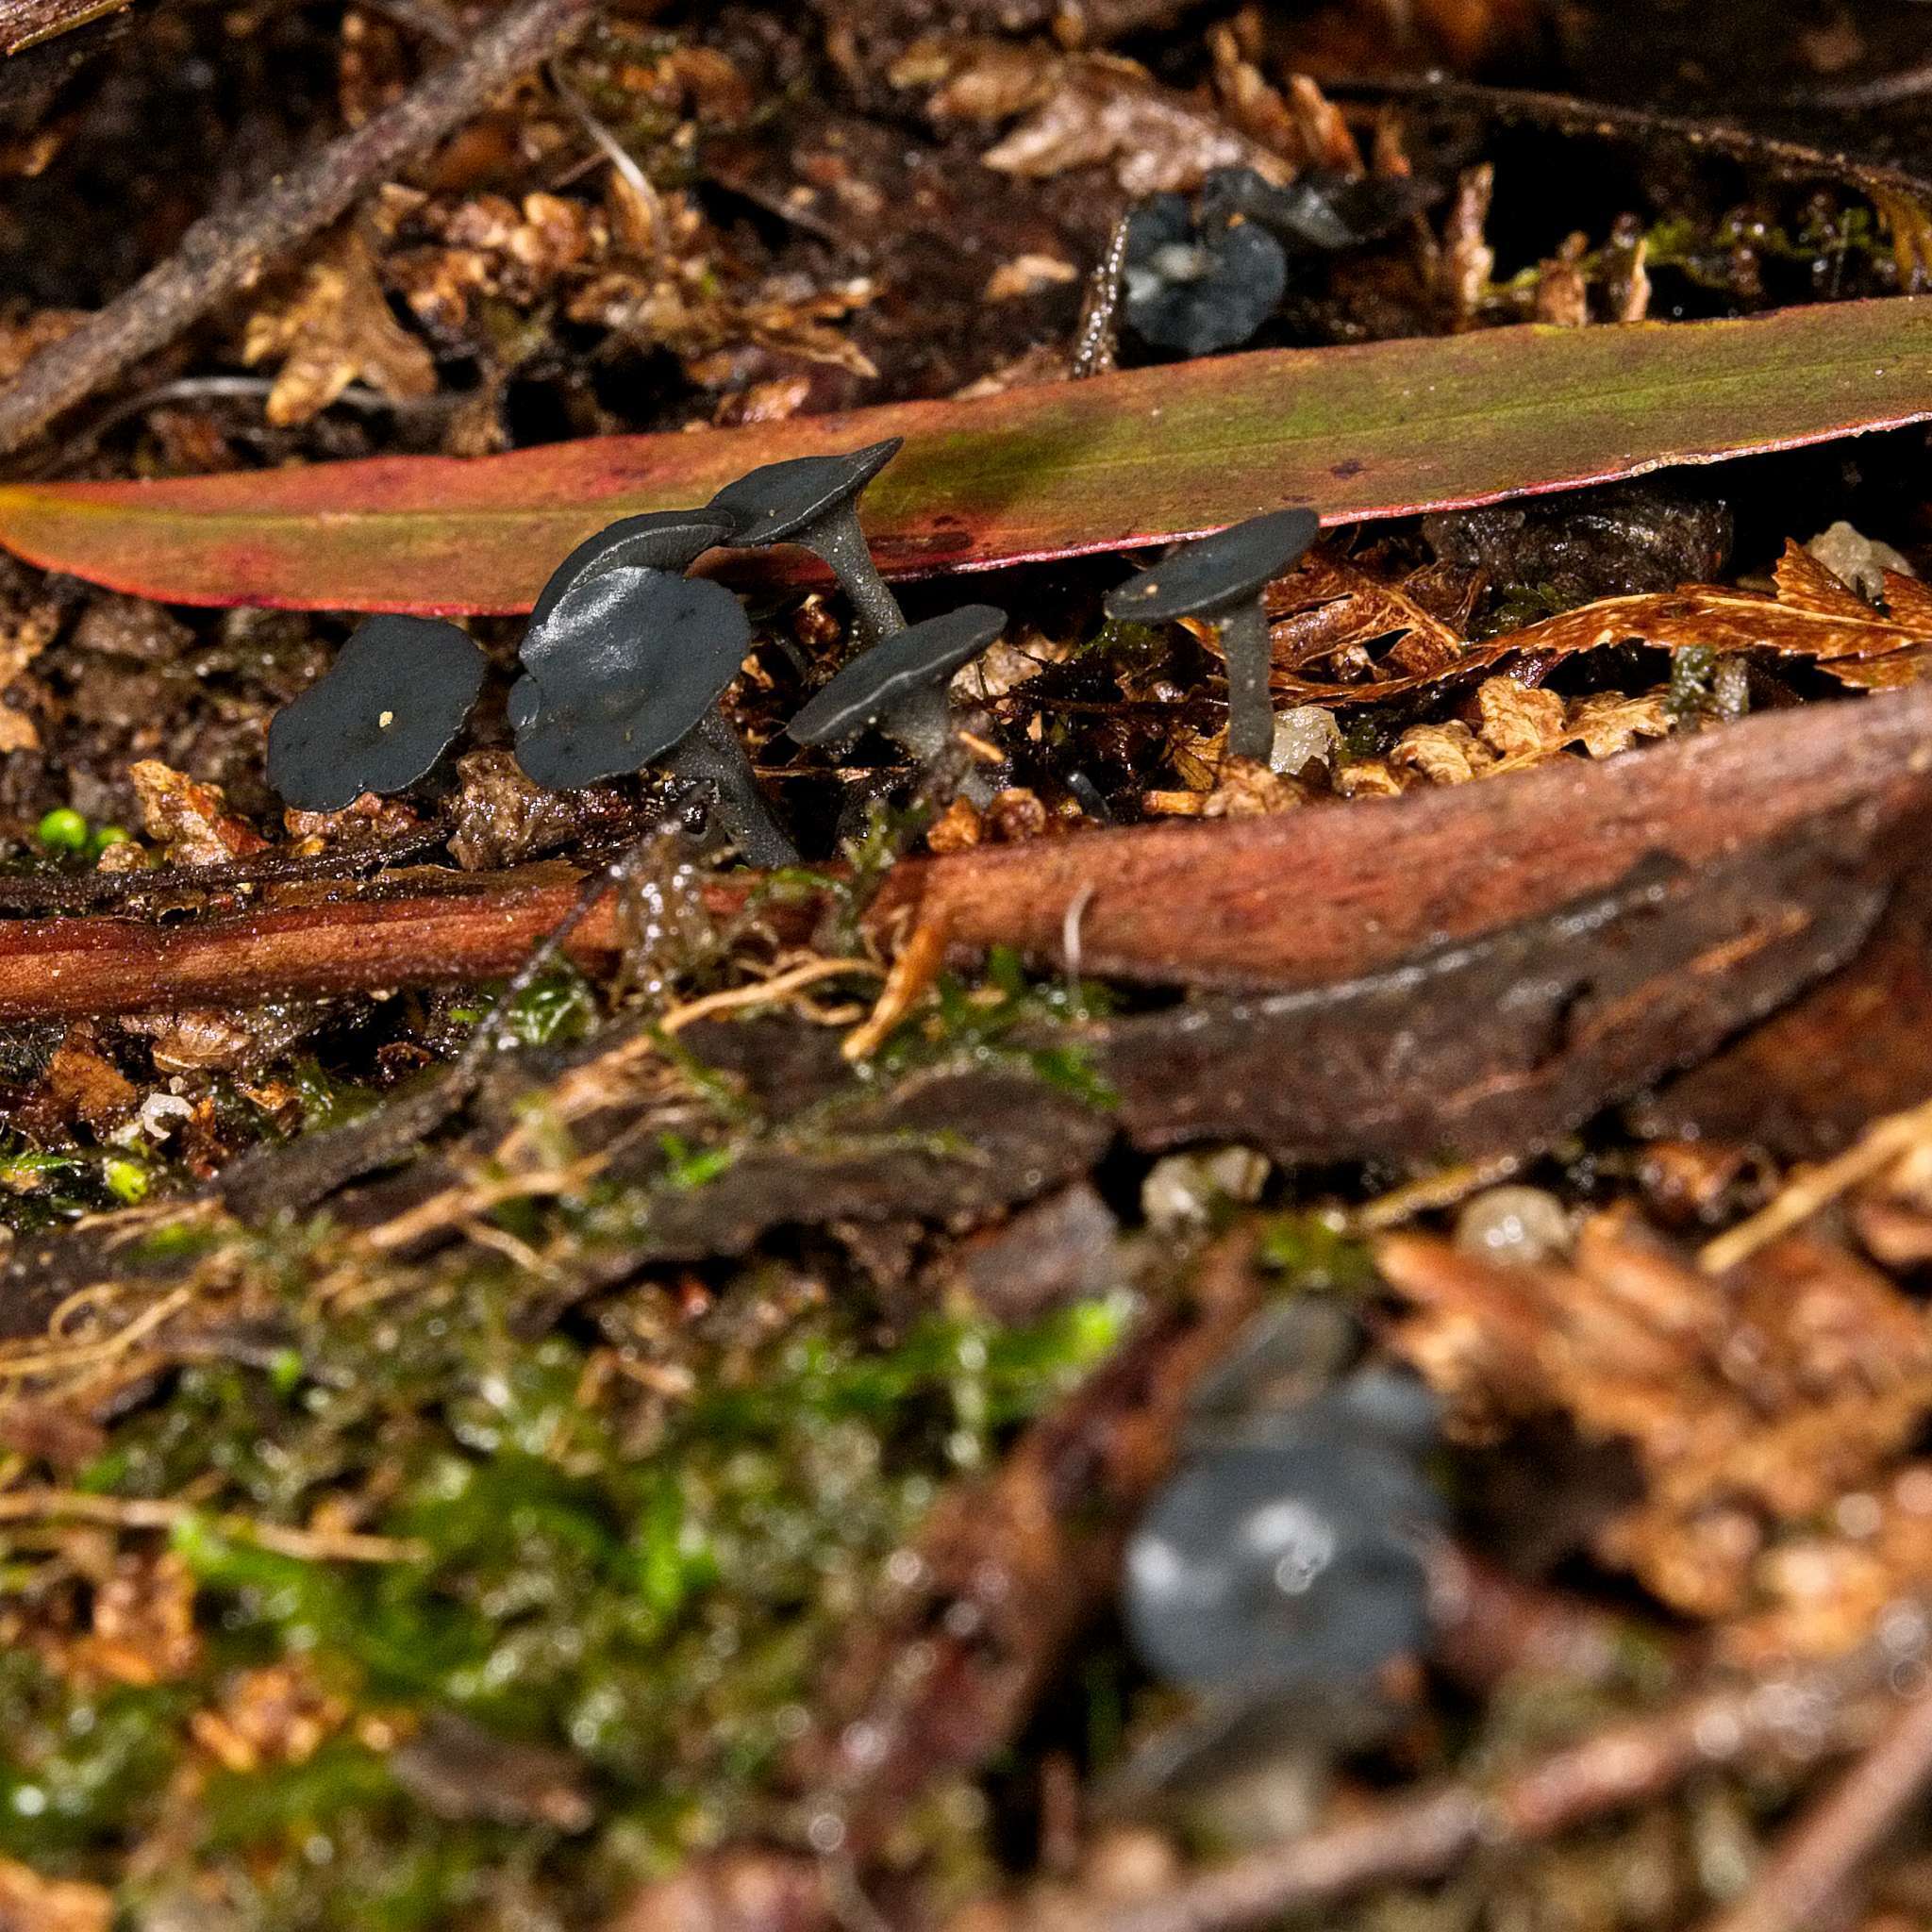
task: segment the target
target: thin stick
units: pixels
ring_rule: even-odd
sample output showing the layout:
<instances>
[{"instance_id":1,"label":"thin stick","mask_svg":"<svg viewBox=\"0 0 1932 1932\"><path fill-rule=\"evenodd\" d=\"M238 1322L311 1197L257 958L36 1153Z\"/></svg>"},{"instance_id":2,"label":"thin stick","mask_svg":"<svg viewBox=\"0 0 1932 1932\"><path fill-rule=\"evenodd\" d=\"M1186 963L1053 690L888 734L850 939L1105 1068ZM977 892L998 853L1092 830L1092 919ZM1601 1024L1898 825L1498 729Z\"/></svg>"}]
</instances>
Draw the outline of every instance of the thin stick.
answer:
<instances>
[{"instance_id":1,"label":"thin stick","mask_svg":"<svg viewBox=\"0 0 1932 1932\"><path fill-rule=\"evenodd\" d=\"M503 87L547 59L586 25L598 0L521 0L469 48L439 68L385 112L327 146L237 208L205 216L190 229L174 254L70 335L34 356L0 400L0 455L18 449L70 408L161 347L232 295L254 285L279 258L338 219L370 189L477 113Z\"/></svg>"},{"instance_id":2,"label":"thin stick","mask_svg":"<svg viewBox=\"0 0 1932 1932\"><path fill-rule=\"evenodd\" d=\"M1799 1761L1841 1748L1896 1663L1881 1644L1844 1663L1809 1667L1784 1677L1706 1692L1650 1717L1616 1724L1573 1746L1559 1749L1488 1789L1458 1783L1380 1806L1364 1814L1183 1879L1159 1894L1120 1906L1080 1907L1054 1914L1055 1932L1228 1932L1264 1925L1383 1884L1424 1881L1446 1874L1479 1850L1493 1852L1537 1843L1595 1818L1662 1797L1699 1772L1776 1755Z\"/></svg>"},{"instance_id":3,"label":"thin stick","mask_svg":"<svg viewBox=\"0 0 1932 1932\"><path fill-rule=\"evenodd\" d=\"M1554 92L1514 89L1445 79L1434 75L1423 78L1394 77L1335 83L1328 91L1341 95L1417 100L1422 107L1468 107L1497 119L1543 125L1569 135L1643 142L1669 140L1744 163L1777 169L1789 176L1837 179L1867 192L1876 189L1922 201L1932 196L1932 178L1899 168L1864 162L1855 157L1728 125L1627 105L1608 104Z\"/></svg>"},{"instance_id":4,"label":"thin stick","mask_svg":"<svg viewBox=\"0 0 1932 1932\"><path fill-rule=\"evenodd\" d=\"M0 1491L0 1524L69 1520L133 1530L171 1529L203 1512L193 1504L179 1498L148 1499L48 1489ZM208 1520L221 1534L272 1552L307 1560L336 1560L385 1563L425 1560L430 1553L427 1545L415 1539L397 1539L348 1531L307 1530L232 1514L216 1514Z\"/></svg>"},{"instance_id":5,"label":"thin stick","mask_svg":"<svg viewBox=\"0 0 1932 1932\"><path fill-rule=\"evenodd\" d=\"M724 1012L741 1010L789 1000L792 994L827 978L859 975L881 976L887 969L863 957L844 958L814 958L764 980L707 994L670 1009L658 1023L658 1030L672 1036L696 1022Z\"/></svg>"},{"instance_id":6,"label":"thin stick","mask_svg":"<svg viewBox=\"0 0 1932 1932\"><path fill-rule=\"evenodd\" d=\"M1861 1871L1903 1816L1932 1784L1932 1697L1922 1693L1895 1718L1865 1754L1799 1821L1758 1874L1743 1899L1709 1925L1707 1932L1801 1932L1837 1921L1832 1908L1846 1900Z\"/></svg>"},{"instance_id":7,"label":"thin stick","mask_svg":"<svg viewBox=\"0 0 1932 1932\"><path fill-rule=\"evenodd\" d=\"M1932 1137L1932 1099L1910 1109L1887 1116L1873 1124L1851 1147L1832 1159L1797 1174L1761 1209L1704 1245L1697 1257L1701 1272L1721 1274L1813 1216L1847 1191L1879 1173Z\"/></svg>"},{"instance_id":8,"label":"thin stick","mask_svg":"<svg viewBox=\"0 0 1932 1932\"><path fill-rule=\"evenodd\" d=\"M1070 369L1071 377L1077 380L1111 371L1117 364L1119 312L1123 294L1130 225L1130 211L1123 210L1114 221L1100 258L1091 274L1077 330Z\"/></svg>"}]
</instances>

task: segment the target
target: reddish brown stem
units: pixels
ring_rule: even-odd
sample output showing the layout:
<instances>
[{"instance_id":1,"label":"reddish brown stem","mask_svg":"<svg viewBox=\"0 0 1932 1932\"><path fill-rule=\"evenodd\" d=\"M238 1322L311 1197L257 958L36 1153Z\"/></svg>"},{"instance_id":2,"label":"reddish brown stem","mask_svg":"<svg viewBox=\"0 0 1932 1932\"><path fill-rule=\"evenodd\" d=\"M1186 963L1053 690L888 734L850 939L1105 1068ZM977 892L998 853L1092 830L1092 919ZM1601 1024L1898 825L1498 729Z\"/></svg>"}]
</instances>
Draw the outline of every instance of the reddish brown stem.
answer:
<instances>
[{"instance_id":1,"label":"reddish brown stem","mask_svg":"<svg viewBox=\"0 0 1932 1932\"><path fill-rule=\"evenodd\" d=\"M1593 1819L1664 1796L1700 1771L1770 1757L1798 1763L1844 1747L1885 1681L1890 1659L1877 1645L1851 1662L1806 1669L1775 1683L1756 1683L1707 1692L1653 1716L1618 1724L1543 1758L1488 1790L1461 1783L1382 1805L1369 1813L1190 1877L1157 1896L1120 1907L1075 1907L1054 1917L1058 1932L1229 1932L1264 1925L1381 1884L1423 1881L1448 1873L1480 1849L1493 1853L1544 1840Z\"/></svg>"},{"instance_id":2,"label":"reddish brown stem","mask_svg":"<svg viewBox=\"0 0 1932 1932\"><path fill-rule=\"evenodd\" d=\"M1758 1874L1746 1896L1709 1926L1708 1932L1807 1932L1807 1928L1837 1923L1834 1908L1846 1903L1865 1864L1932 1783L1932 1698L1922 1689L1916 1700L1902 1708L1868 1752L1807 1812Z\"/></svg>"},{"instance_id":3,"label":"reddish brown stem","mask_svg":"<svg viewBox=\"0 0 1932 1932\"><path fill-rule=\"evenodd\" d=\"M219 915L172 926L124 918L58 918L0 926L0 1021L131 1011L162 1007L243 1004L277 993L317 995L492 977L511 972L575 907L581 885L576 874L561 866L538 866L520 874L471 875L438 891L377 892L324 904ZM587 916L564 948L572 960L590 971L610 965L621 945L618 909L607 900ZM721 917L742 910L755 878L715 880L707 890L708 905Z\"/></svg>"},{"instance_id":4,"label":"reddish brown stem","mask_svg":"<svg viewBox=\"0 0 1932 1932\"><path fill-rule=\"evenodd\" d=\"M924 867L899 867L879 896L881 915L916 901L921 921L942 921L959 951L1004 944L1064 970L1073 938L1081 973L1142 981L1273 989L1322 985L1387 967L1417 952L1531 919L1614 885L1642 860L1662 854L1692 869L1758 843L1775 844L1814 816L1862 805L1881 818L1931 792L1932 685L1881 702L1799 708L1596 765L1561 758L1519 777L1419 793L1396 802L1208 824L1187 822L1018 845L976 847Z\"/></svg>"},{"instance_id":5,"label":"reddish brown stem","mask_svg":"<svg viewBox=\"0 0 1932 1932\"><path fill-rule=\"evenodd\" d=\"M960 958L1000 943L1062 969L1073 939L1082 973L1151 983L1271 989L1324 986L1380 970L1420 952L1548 914L1624 880L1640 862L1662 854L1693 870L1756 846L1779 846L1822 815L1852 812L1876 828L1932 793L1932 684L1878 698L1802 708L1596 765L1563 759L1523 775L1377 804L1242 821L1144 826L904 862L891 874L869 916L878 934L943 923ZM0 924L0 1022L485 978L509 971L571 907L575 885L555 867L523 873L471 877L441 891L346 895L334 903L213 916L170 927L122 918L69 918ZM573 940L571 957L592 968L611 958L618 938L608 907ZM759 887L749 872L713 882L719 906L736 908Z\"/></svg>"}]
</instances>

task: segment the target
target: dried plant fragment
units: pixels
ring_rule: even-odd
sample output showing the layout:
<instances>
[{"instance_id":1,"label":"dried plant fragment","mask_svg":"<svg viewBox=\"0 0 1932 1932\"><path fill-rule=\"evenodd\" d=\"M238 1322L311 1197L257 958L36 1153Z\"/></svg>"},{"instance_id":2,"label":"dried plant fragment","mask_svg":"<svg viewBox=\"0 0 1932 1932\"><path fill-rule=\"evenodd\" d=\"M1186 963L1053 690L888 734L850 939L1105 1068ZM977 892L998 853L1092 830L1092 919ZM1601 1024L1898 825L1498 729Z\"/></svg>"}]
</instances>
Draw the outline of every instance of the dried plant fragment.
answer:
<instances>
[{"instance_id":1,"label":"dried plant fragment","mask_svg":"<svg viewBox=\"0 0 1932 1932\"><path fill-rule=\"evenodd\" d=\"M379 285L368 247L353 234L307 269L294 294L258 309L247 323L242 359L251 366L280 360L280 369L266 403L266 419L279 427L307 424L358 378L393 399L422 398L436 391L435 363L427 347L395 320Z\"/></svg>"},{"instance_id":2,"label":"dried plant fragment","mask_svg":"<svg viewBox=\"0 0 1932 1932\"><path fill-rule=\"evenodd\" d=\"M1482 1430L1541 1414L1565 1414L1587 1438L1627 1441L1641 1469L1647 1493L1602 1531L1597 1553L1633 1571L1661 1600L1689 1614L1715 1618L1734 1612L1762 1582L1757 1568L1784 1527L1798 1525L1876 1478L1932 1410L1932 1335L1923 1312L1888 1279L1842 1249L1801 1235L1784 1240L1715 1282L1677 1257L1624 1211L1586 1223L1572 1264L1499 1265L1429 1236L1391 1236L1376 1250L1384 1274L1413 1310L1397 1329L1397 1346L1434 1382L1466 1427Z\"/></svg>"},{"instance_id":3,"label":"dried plant fragment","mask_svg":"<svg viewBox=\"0 0 1932 1932\"><path fill-rule=\"evenodd\" d=\"M1812 659L1840 682L1862 688L1890 688L1917 680L1932 659L1932 588L1896 573L1884 573L1885 609L1867 605L1797 543L1789 541L1775 571L1776 595L1723 586L1689 585L1674 591L1606 597L1478 643L1461 637L1455 616L1441 614L1448 582L1442 565L1413 574L1397 584L1380 583L1357 565L1318 554L1270 590L1274 690L1303 702L1341 706L1370 703L1428 687L1451 676L1490 670L1520 655L1544 662L1620 643L1640 642L1665 649L1699 648L1722 655L1758 649ZM1304 675L1308 666L1328 664L1331 680L1318 681ZM1377 658L1367 647L1391 635L1396 641Z\"/></svg>"},{"instance_id":4,"label":"dried plant fragment","mask_svg":"<svg viewBox=\"0 0 1932 1932\"><path fill-rule=\"evenodd\" d=\"M1108 165L1123 192L1137 199L1158 192L1191 191L1216 168L1245 165L1280 184L1292 173L1283 161L1208 110L1158 85L1136 63L1108 55L1067 57L1058 68L1051 90L1019 125L982 157L985 165L1000 172L1045 179L1077 168Z\"/></svg>"},{"instance_id":5,"label":"dried plant fragment","mask_svg":"<svg viewBox=\"0 0 1932 1932\"><path fill-rule=\"evenodd\" d=\"M108 1932L114 1915L114 1901L108 1891L89 1883L43 1877L23 1863L0 1857L0 1932Z\"/></svg>"},{"instance_id":6,"label":"dried plant fragment","mask_svg":"<svg viewBox=\"0 0 1932 1932\"><path fill-rule=\"evenodd\" d=\"M195 1625L195 1584L187 1563L173 1551L154 1555L125 1553L114 1558L110 1572L96 1583L92 1595L91 1631L73 1645L64 1660L69 1669L87 1673L115 1683L142 1686L175 1681L192 1674L200 1664L202 1646Z\"/></svg>"},{"instance_id":7,"label":"dried plant fragment","mask_svg":"<svg viewBox=\"0 0 1932 1932\"><path fill-rule=\"evenodd\" d=\"M169 863L190 866L223 864L266 851L269 842L243 821L228 811L223 788L199 782L156 759L142 759L130 766L128 776L134 787L145 834L163 845ZM119 854L129 854L127 862L137 866L146 862L132 842L108 848L103 863L114 861Z\"/></svg>"}]
</instances>

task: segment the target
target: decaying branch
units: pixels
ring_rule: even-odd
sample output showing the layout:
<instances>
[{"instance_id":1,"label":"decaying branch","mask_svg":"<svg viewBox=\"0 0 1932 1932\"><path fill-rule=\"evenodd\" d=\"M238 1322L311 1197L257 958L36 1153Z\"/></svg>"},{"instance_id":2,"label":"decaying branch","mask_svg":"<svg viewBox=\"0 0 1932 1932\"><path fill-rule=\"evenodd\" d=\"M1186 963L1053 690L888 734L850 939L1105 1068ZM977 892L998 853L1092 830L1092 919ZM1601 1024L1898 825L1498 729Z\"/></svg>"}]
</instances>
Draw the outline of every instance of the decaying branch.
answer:
<instances>
[{"instance_id":1,"label":"decaying branch","mask_svg":"<svg viewBox=\"0 0 1932 1932\"><path fill-rule=\"evenodd\" d=\"M1700 1773L1733 1765L1780 1762L1795 1767L1846 1748L1864 1732L1899 1660L1895 1650L1877 1642L1847 1661L1809 1667L1780 1677L1704 1691L1655 1715L1615 1724L1484 1788L1460 1782L1390 1802L1367 1813L1193 1875L1159 1893L1120 1906L1056 1900L1047 1917L1018 1916L1008 1922L1012 1932L1053 1926L1059 1932L1240 1932L1386 1884L1421 1882L1448 1874L1480 1850L1491 1855L1541 1843L1594 1819L1663 1797Z\"/></svg>"},{"instance_id":2,"label":"decaying branch","mask_svg":"<svg viewBox=\"0 0 1932 1932\"><path fill-rule=\"evenodd\" d=\"M0 0L0 58L7 58L88 25L125 8L130 0Z\"/></svg>"},{"instance_id":3,"label":"decaying branch","mask_svg":"<svg viewBox=\"0 0 1932 1932\"><path fill-rule=\"evenodd\" d=\"M174 254L70 335L34 357L0 398L0 455L22 447L65 411L165 344L230 296L249 287L283 256L347 211L365 192L478 112L502 87L538 66L586 25L598 0L520 0L463 54L443 64L387 110L332 143L234 209L207 215L190 229Z\"/></svg>"},{"instance_id":4,"label":"decaying branch","mask_svg":"<svg viewBox=\"0 0 1932 1932\"><path fill-rule=\"evenodd\" d=\"M1006 944L1049 968L1066 970L1072 944L1079 972L1145 983L1273 992L1338 986L1619 891L1645 864L1694 874L1759 849L1774 854L1830 819L1845 854L1864 842L1879 867L1906 860L1903 841L1879 836L1932 801L1932 685L1880 697L1804 707L1595 764L1564 759L1514 777L1426 792L1359 809L1322 809L1226 823L1156 824L904 861L891 874L868 915L874 935L890 941L919 924L942 930L957 958ZM453 876L444 887L391 882L315 903L215 915L165 927L128 918L58 918L0 924L0 1022L478 979L508 972L571 908L575 874L542 865L503 874ZM612 958L616 931L608 908L577 931L570 957L592 968ZM717 910L732 909L761 891L758 874L724 874L707 887Z\"/></svg>"},{"instance_id":5,"label":"decaying branch","mask_svg":"<svg viewBox=\"0 0 1932 1932\"><path fill-rule=\"evenodd\" d=\"M1838 1922L1838 1907L1847 1906L1861 1870L1932 1783L1932 1699L1922 1687L1918 1697L1900 1707L1877 1740L1797 1824L1757 1875L1746 1896L1709 1926L1709 1932L1799 1932Z\"/></svg>"}]
</instances>

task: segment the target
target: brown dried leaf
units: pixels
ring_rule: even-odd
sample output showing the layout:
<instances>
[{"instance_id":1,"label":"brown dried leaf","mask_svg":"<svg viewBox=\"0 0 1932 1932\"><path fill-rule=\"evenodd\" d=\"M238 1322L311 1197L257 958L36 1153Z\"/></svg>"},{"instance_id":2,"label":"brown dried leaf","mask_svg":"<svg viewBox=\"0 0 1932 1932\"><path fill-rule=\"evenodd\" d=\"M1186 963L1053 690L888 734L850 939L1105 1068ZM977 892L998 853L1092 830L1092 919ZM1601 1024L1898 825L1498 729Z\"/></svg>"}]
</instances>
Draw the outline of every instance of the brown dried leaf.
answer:
<instances>
[{"instance_id":1,"label":"brown dried leaf","mask_svg":"<svg viewBox=\"0 0 1932 1932\"><path fill-rule=\"evenodd\" d=\"M1759 1555L1776 1536L1879 1477L1932 1408L1932 1335L1924 1313L1888 1279L1840 1247L1793 1235L1718 1280L1702 1275L1621 1210L1587 1223L1573 1262L1515 1266L1466 1254L1436 1237L1391 1236L1376 1251L1385 1277L1412 1307L1395 1341L1447 1398L1465 1427L1492 1428L1503 1421L1562 1412L1588 1437L1627 1441L1642 1471L1648 1493L1601 1532L1598 1554L1633 1571L1660 1599L1689 1613L1715 1618L1735 1609L1757 1583Z\"/></svg>"},{"instance_id":2,"label":"brown dried leaf","mask_svg":"<svg viewBox=\"0 0 1932 1932\"><path fill-rule=\"evenodd\" d=\"M1269 591L1274 655L1272 687L1303 702L1340 706L1374 702L1500 664L1518 654L1549 660L1630 641L1663 648L1701 647L1721 654L1757 649L1813 659L1840 681L1866 689L1915 682L1932 660L1932 588L1893 573L1886 573L1887 610L1867 604L1799 545L1789 541L1775 572L1777 595L1708 584L1604 598L1476 644L1460 634L1470 604L1454 612L1446 602L1457 577L1439 567L1414 573L1399 585L1381 584L1357 566L1317 552ZM1314 681L1302 674L1321 662L1358 675L1357 681ZM1396 641L1377 658L1368 646L1391 636Z\"/></svg>"},{"instance_id":3,"label":"brown dried leaf","mask_svg":"<svg viewBox=\"0 0 1932 1932\"><path fill-rule=\"evenodd\" d=\"M1301 148L1310 165L1357 177L1365 172L1359 147L1341 114L1312 77L1303 73L1290 76L1290 107L1299 136Z\"/></svg>"},{"instance_id":4,"label":"brown dried leaf","mask_svg":"<svg viewBox=\"0 0 1932 1932\"><path fill-rule=\"evenodd\" d=\"M1594 694L1571 703L1566 721L1566 741L1579 743L1591 758L1607 758L1630 748L1638 739L1669 736L1674 722L1667 708L1668 689L1660 688L1646 693L1631 696L1611 692Z\"/></svg>"},{"instance_id":5,"label":"brown dried leaf","mask_svg":"<svg viewBox=\"0 0 1932 1932\"><path fill-rule=\"evenodd\" d=\"M123 1554L115 1558L110 1574L97 1583L92 1596L92 1629L70 1647L65 1660L70 1670L124 1684L145 1686L182 1679L198 1668L202 1653L194 1617L195 1584L186 1561L175 1553L165 1550L158 1555Z\"/></svg>"},{"instance_id":6,"label":"brown dried leaf","mask_svg":"<svg viewBox=\"0 0 1932 1932\"><path fill-rule=\"evenodd\" d=\"M1435 785L1451 785L1468 782L1491 769L1495 761L1495 754L1457 719L1444 723L1416 725L1404 733L1390 755L1389 764L1398 770L1413 770Z\"/></svg>"},{"instance_id":7,"label":"brown dried leaf","mask_svg":"<svg viewBox=\"0 0 1932 1932\"><path fill-rule=\"evenodd\" d=\"M1487 678L1476 692L1480 722L1477 732L1483 742L1503 758L1527 760L1553 755L1569 741L1567 708L1561 696L1545 689L1527 687L1508 676Z\"/></svg>"},{"instance_id":8,"label":"brown dried leaf","mask_svg":"<svg viewBox=\"0 0 1932 1932\"><path fill-rule=\"evenodd\" d=\"M1486 241L1486 226L1494 188L1493 166L1487 162L1463 172L1446 221L1437 269L1437 285L1454 318L1465 326L1477 315L1495 266L1494 253Z\"/></svg>"},{"instance_id":9,"label":"brown dried leaf","mask_svg":"<svg viewBox=\"0 0 1932 1932\"><path fill-rule=\"evenodd\" d=\"M195 1712L189 1723L195 1740L231 1773L248 1775L267 1765L303 1764L345 1722L350 1709L344 1701L322 1689L306 1666L300 1663L268 1665L241 1673L229 1682L220 1706Z\"/></svg>"},{"instance_id":10,"label":"brown dried leaf","mask_svg":"<svg viewBox=\"0 0 1932 1932\"><path fill-rule=\"evenodd\" d=\"M1109 164L1123 192L1138 199L1156 192L1192 190L1214 169L1243 164L1280 183L1293 172L1279 158L1207 109L1157 83L1136 63L1111 56L1090 54L1065 58L1055 78L1053 89L1019 125L981 158L996 171L1035 178L1047 178L1077 168Z\"/></svg>"},{"instance_id":11,"label":"brown dried leaf","mask_svg":"<svg viewBox=\"0 0 1932 1932\"><path fill-rule=\"evenodd\" d=\"M294 294L258 308L248 320L242 358L249 366L279 360L281 368L266 403L267 421L282 427L306 423L336 400L351 382L361 379L390 397L400 399L430 395L436 388L435 362L427 347L395 320L378 283L368 247L353 233L307 269Z\"/></svg>"},{"instance_id":12,"label":"brown dried leaf","mask_svg":"<svg viewBox=\"0 0 1932 1932\"><path fill-rule=\"evenodd\" d=\"M1243 54L1239 37L1232 25L1224 23L1209 28L1208 42L1213 60L1213 83L1224 116L1231 125L1272 152L1292 159L1305 157L1302 122L1277 89L1268 82L1258 67Z\"/></svg>"},{"instance_id":13,"label":"brown dried leaf","mask_svg":"<svg viewBox=\"0 0 1932 1932\"><path fill-rule=\"evenodd\" d=\"M1208 818L1249 817L1295 809L1308 801L1306 790L1293 779L1274 773L1266 763L1241 758L1227 758L1223 760L1212 791L1203 800L1199 815Z\"/></svg>"},{"instance_id":14,"label":"brown dried leaf","mask_svg":"<svg viewBox=\"0 0 1932 1932\"><path fill-rule=\"evenodd\" d=\"M1550 325L1578 327L1586 325L1590 320L1588 304L1589 281L1580 265L1589 249L1588 236L1576 231L1566 238L1556 256L1541 263L1535 297L1535 320Z\"/></svg>"},{"instance_id":15,"label":"brown dried leaf","mask_svg":"<svg viewBox=\"0 0 1932 1932\"><path fill-rule=\"evenodd\" d=\"M37 1125L58 1130L77 1121L101 1137L128 1117L139 1096L135 1086L93 1048L93 1034L85 1023L75 1023L49 1060L40 1085L27 1105Z\"/></svg>"},{"instance_id":16,"label":"brown dried leaf","mask_svg":"<svg viewBox=\"0 0 1932 1932\"><path fill-rule=\"evenodd\" d=\"M889 72L892 83L900 88L935 87L924 107L929 118L940 125L962 122L988 123L1009 119L1041 105L1053 94L1063 64L1063 56L1047 42L948 36L915 42Z\"/></svg>"}]
</instances>

